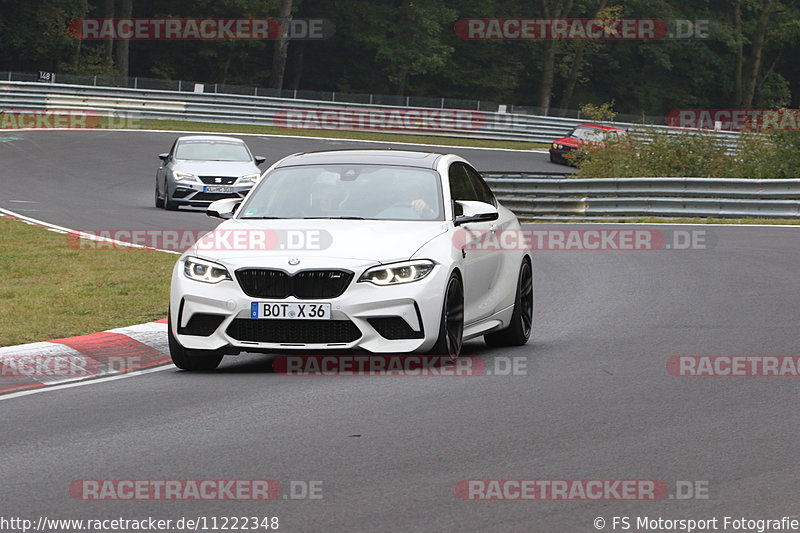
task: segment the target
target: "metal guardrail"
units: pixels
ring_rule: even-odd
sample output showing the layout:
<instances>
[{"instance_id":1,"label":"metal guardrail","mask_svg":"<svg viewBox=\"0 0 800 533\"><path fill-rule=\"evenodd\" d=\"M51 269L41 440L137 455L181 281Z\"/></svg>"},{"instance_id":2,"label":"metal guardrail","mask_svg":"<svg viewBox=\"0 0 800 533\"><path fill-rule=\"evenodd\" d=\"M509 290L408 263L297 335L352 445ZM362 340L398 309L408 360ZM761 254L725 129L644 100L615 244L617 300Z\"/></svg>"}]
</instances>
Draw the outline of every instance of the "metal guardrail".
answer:
<instances>
[{"instance_id":1,"label":"metal guardrail","mask_svg":"<svg viewBox=\"0 0 800 533\"><path fill-rule=\"evenodd\" d=\"M518 172L487 172L484 177L502 203L523 218L545 217L550 218L590 218L608 216L709 217L749 217L800 218L800 179L774 179L650 178L564 179L567 177L531 178L517 177Z\"/></svg>"},{"instance_id":2,"label":"metal guardrail","mask_svg":"<svg viewBox=\"0 0 800 533\"><path fill-rule=\"evenodd\" d=\"M468 110L400 107L226 94L191 93L183 91L154 90L11 81L0 84L0 109L7 111L69 110L104 116L143 119L164 119L318 129L360 130L548 143L584 121L566 118ZM522 172L485 172L488 182L503 203L524 217L688 216L800 218L800 179L764 180L737 179L663 178L566 179L565 173ZM678 133L674 128L653 125L649 131L639 124L613 123L619 127L627 128L633 137L647 142L650 130ZM734 149L739 134L735 132L712 132L693 130L691 134L716 136L730 149Z\"/></svg>"},{"instance_id":3,"label":"metal guardrail","mask_svg":"<svg viewBox=\"0 0 800 533\"><path fill-rule=\"evenodd\" d=\"M199 85L204 92L211 93L258 96L356 104L371 104L389 106L439 108L444 109L463 109L492 112L496 112L503 109L512 114L545 115L556 117L566 117L584 120L579 109L567 109L551 107L545 110L539 106L507 104L489 101L458 98L379 94L371 93L350 93L338 91L321 91L297 89L277 89L222 83L212 83L200 81L161 79L137 76L127 77L40 72L24 72L2 71L0 75L0 81L12 81L54 83L99 87L124 87L137 89L194 92ZM654 124L666 124L666 116L645 116L638 114L617 114L617 119L622 122Z\"/></svg>"},{"instance_id":4,"label":"metal guardrail","mask_svg":"<svg viewBox=\"0 0 800 533\"><path fill-rule=\"evenodd\" d=\"M349 130L451 136L479 139L549 143L585 121L578 119L460 109L389 106L228 94L198 93L190 92L11 81L2 83L0 91L0 108L20 110L82 110L109 116L142 119L171 119L218 123L258 125L321 130ZM648 142L650 131L687 132L664 126L645 126L629 123L613 123L617 127L626 128L637 141ZM733 149L739 136L738 132L691 130L692 134L718 137L729 149Z\"/></svg>"}]
</instances>

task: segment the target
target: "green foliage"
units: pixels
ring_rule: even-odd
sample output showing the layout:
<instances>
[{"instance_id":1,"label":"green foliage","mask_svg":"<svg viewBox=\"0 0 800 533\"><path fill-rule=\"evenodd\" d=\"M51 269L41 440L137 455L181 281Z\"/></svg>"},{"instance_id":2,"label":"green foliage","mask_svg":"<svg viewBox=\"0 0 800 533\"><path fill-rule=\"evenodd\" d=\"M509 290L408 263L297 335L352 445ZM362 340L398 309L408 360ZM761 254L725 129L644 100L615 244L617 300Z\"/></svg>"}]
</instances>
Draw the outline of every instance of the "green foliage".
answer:
<instances>
[{"instance_id":1,"label":"green foliage","mask_svg":"<svg viewBox=\"0 0 800 533\"><path fill-rule=\"evenodd\" d=\"M293 0L293 17L326 19L336 25L335 35L324 41L290 41L284 88L455 98L538 106L546 46L554 47L554 71L551 104L574 107L576 101L600 107L614 98L617 113L662 117L672 109L749 107L753 108L800 107L800 72L793 51L800 48L800 2L796 0L772 0L763 47L757 49L759 20L765 10L765 0L710 1L676 0L595 0L547 1L548 6L571 7L568 18L653 18L709 21L710 39L556 41L520 40L465 40L457 36L453 26L461 18L542 18L544 2L521 0ZM83 74L109 74L114 69L104 41L77 41L66 31L71 20L83 17L105 17L106 0L0 0L0 70L31 72L42 70ZM133 41L129 43L130 75L204 82L264 86L270 78L274 41ZM133 0L135 18L278 17L281 0ZM737 95L745 85L755 87L753 101L738 105ZM754 75L748 67L754 57L761 59ZM741 22L736 22L734 5L741 5ZM737 70L743 73L737 85Z\"/></svg>"},{"instance_id":2,"label":"green foliage","mask_svg":"<svg viewBox=\"0 0 800 533\"><path fill-rule=\"evenodd\" d=\"M764 134L751 133L743 135L739 147L739 151L724 176L731 178L759 178L763 179L778 178L800 178L800 131L774 131Z\"/></svg>"},{"instance_id":3,"label":"green foliage","mask_svg":"<svg viewBox=\"0 0 800 533\"><path fill-rule=\"evenodd\" d=\"M594 122L613 121L617 114L613 109L615 102L612 98L612 101L597 105L589 103L585 104L580 107L581 115Z\"/></svg>"},{"instance_id":4,"label":"green foliage","mask_svg":"<svg viewBox=\"0 0 800 533\"><path fill-rule=\"evenodd\" d=\"M645 177L690 177L775 179L800 177L800 131L779 131L767 133L750 132L741 136L735 155L730 155L724 142L710 134L698 133L651 131L648 135L652 138L651 142L630 144L627 140L609 144L603 147L594 147L575 154L579 171L572 176L578 178Z\"/></svg>"},{"instance_id":5,"label":"green foliage","mask_svg":"<svg viewBox=\"0 0 800 533\"><path fill-rule=\"evenodd\" d=\"M423 2L405 1L394 11L395 21L378 46L376 58L383 68L390 82L397 86L401 94L404 92L408 77L435 72L443 67L454 48L441 42L442 27L455 21L456 12L446 7L441 0Z\"/></svg>"}]
</instances>

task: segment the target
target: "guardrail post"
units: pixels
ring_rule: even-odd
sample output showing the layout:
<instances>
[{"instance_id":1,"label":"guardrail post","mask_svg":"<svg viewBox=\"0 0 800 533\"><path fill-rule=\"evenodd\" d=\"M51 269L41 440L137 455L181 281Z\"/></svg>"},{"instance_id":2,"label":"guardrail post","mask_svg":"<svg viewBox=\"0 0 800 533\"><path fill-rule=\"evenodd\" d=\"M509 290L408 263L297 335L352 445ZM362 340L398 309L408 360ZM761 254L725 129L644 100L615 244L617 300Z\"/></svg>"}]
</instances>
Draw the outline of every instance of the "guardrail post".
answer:
<instances>
[{"instance_id":1,"label":"guardrail post","mask_svg":"<svg viewBox=\"0 0 800 533\"><path fill-rule=\"evenodd\" d=\"M331 100L332 102L335 101L335 92L336 91L332 92Z\"/></svg>"},{"instance_id":2,"label":"guardrail post","mask_svg":"<svg viewBox=\"0 0 800 533\"><path fill-rule=\"evenodd\" d=\"M180 93L182 86L182 81L180 80L178 80L178 90Z\"/></svg>"},{"instance_id":3,"label":"guardrail post","mask_svg":"<svg viewBox=\"0 0 800 533\"><path fill-rule=\"evenodd\" d=\"M406 107L410 106L409 105L410 100L410 96L407 96L406 99Z\"/></svg>"},{"instance_id":4,"label":"guardrail post","mask_svg":"<svg viewBox=\"0 0 800 533\"><path fill-rule=\"evenodd\" d=\"M217 87L218 85L216 82L214 85L214 92L216 95L217 91Z\"/></svg>"},{"instance_id":5,"label":"guardrail post","mask_svg":"<svg viewBox=\"0 0 800 533\"><path fill-rule=\"evenodd\" d=\"M296 88L293 93L293 98L296 99L297 99L297 92L298 92Z\"/></svg>"},{"instance_id":6,"label":"guardrail post","mask_svg":"<svg viewBox=\"0 0 800 533\"><path fill-rule=\"evenodd\" d=\"M373 104L373 95L374 94L370 93L369 104Z\"/></svg>"},{"instance_id":7,"label":"guardrail post","mask_svg":"<svg viewBox=\"0 0 800 533\"><path fill-rule=\"evenodd\" d=\"M134 88L137 89L138 89L138 77L135 77L134 80Z\"/></svg>"}]
</instances>

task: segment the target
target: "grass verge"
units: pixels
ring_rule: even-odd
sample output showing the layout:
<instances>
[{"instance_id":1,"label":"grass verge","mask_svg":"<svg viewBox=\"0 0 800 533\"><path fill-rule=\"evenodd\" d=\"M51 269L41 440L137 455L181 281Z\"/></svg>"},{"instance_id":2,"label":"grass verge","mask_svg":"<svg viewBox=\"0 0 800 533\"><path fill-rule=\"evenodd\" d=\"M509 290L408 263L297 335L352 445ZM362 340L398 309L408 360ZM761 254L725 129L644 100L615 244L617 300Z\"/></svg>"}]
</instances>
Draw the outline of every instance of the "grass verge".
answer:
<instances>
[{"instance_id":1,"label":"grass verge","mask_svg":"<svg viewBox=\"0 0 800 533\"><path fill-rule=\"evenodd\" d=\"M239 124L226 124L171 120L145 119L134 119L127 127L138 129L194 131L226 133L244 133L282 135L304 137L326 137L353 140L376 141L438 145L526 150L533 149L546 149L550 145L546 143L536 143L516 141L505 141L437 136L333 130L320 130L285 128ZM108 127L101 118L100 128Z\"/></svg>"},{"instance_id":2,"label":"grass verge","mask_svg":"<svg viewBox=\"0 0 800 533\"><path fill-rule=\"evenodd\" d=\"M171 272L178 256L155 251L127 248L84 250L75 245L69 246L65 235L0 216L0 288L0 347L91 333L164 318L167 313Z\"/></svg>"}]
</instances>

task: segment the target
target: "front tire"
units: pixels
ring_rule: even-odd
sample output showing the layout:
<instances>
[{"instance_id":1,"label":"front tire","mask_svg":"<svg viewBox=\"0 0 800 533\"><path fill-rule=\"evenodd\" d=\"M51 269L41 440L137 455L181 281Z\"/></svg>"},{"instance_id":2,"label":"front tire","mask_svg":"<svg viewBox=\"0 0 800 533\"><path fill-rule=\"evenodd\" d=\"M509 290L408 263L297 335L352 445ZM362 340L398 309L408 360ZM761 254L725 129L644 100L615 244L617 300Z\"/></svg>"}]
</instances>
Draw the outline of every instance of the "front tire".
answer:
<instances>
[{"instance_id":1,"label":"front tire","mask_svg":"<svg viewBox=\"0 0 800 533\"><path fill-rule=\"evenodd\" d=\"M184 348L178 341L173 334L171 324L171 313L168 319L168 342L170 354L174 365L182 370L193 371L210 371L217 368L224 356L220 351L208 350L192 350Z\"/></svg>"},{"instance_id":2,"label":"front tire","mask_svg":"<svg viewBox=\"0 0 800 533\"><path fill-rule=\"evenodd\" d=\"M164 200L159 197L159 191L157 182L156 181L155 192L155 207L158 208L163 208L164 206Z\"/></svg>"},{"instance_id":3,"label":"front tire","mask_svg":"<svg viewBox=\"0 0 800 533\"><path fill-rule=\"evenodd\" d=\"M463 286L459 275L454 272L450 277L446 287L437 342L431 350L429 355L438 355L447 356L453 359L458 357L461 350L463 339L464 309L464 301Z\"/></svg>"},{"instance_id":4,"label":"front tire","mask_svg":"<svg viewBox=\"0 0 800 533\"><path fill-rule=\"evenodd\" d=\"M169 189L167 182L165 180L164 185L164 197L163 206L165 210L173 211L178 209L178 204L170 200Z\"/></svg>"},{"instance_id":5,"label":"front tire","mask_svg":"<svg viewBox=\"0 0 800 533\"><path fill-rule=\"evenodd\" d=\"M484 335L484 339L487 345L494 347L519 346L527 343L531 334L533 317L533 286L532 267L530 262L526 257L520 269L513 312L509 326L501 330Z\"/></svg>"}]
</instances>

